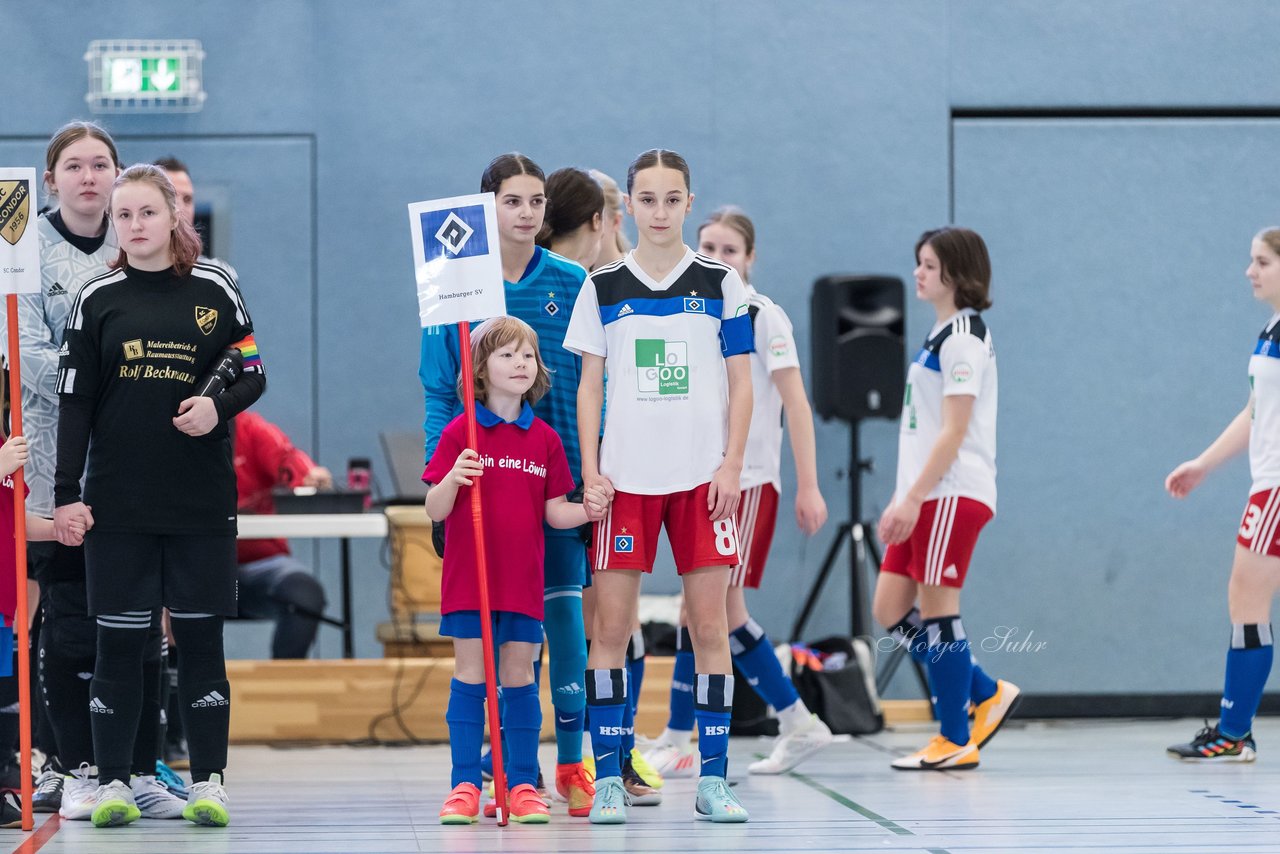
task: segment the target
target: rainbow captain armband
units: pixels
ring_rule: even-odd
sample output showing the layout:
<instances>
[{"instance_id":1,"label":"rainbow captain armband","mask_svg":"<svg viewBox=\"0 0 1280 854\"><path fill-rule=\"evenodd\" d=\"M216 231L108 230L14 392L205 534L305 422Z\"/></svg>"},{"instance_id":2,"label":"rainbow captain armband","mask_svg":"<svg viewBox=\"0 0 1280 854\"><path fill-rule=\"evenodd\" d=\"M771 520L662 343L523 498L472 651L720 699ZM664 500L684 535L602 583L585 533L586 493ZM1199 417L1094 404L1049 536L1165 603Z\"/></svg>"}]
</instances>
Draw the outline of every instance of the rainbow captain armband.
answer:
<instances>
[{"instance_id":1,"label":"rainbow captain armband","mask_svg":"<svg viewBox=\"0 0 1280 854\"><path fill-rule=\"evenodd\" d=\"M261 361L258 349L253 334L250 334L241 340L231 345L235 349L239 350L243 359L243 368L247 370L252 368L261 366Z\"/></svg>"}]
</instances>

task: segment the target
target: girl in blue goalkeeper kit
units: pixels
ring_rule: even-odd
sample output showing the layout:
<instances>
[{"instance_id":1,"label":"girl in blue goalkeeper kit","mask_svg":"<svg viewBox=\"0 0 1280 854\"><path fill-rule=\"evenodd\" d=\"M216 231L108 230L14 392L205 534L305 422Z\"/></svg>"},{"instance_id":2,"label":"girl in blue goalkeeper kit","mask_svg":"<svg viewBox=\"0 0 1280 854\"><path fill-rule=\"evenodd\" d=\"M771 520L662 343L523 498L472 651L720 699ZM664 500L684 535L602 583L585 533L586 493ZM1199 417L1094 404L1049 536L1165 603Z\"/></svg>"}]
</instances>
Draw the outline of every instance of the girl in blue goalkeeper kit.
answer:
<instances>
[{"instance_id":1,"label":"girl in blue goalkeeper kit","mask_svg":"<svg viewBox=\"0 0 1280 854\"><path fill-rule=\"evenodd\" d=\"M581 266L536 245L535 240L543 226L547 201L544 172L526 156L510 152L493 159L481 177L481 191L495 193L507 313L526 322L537 332L551 378L551 389L534 408L535 414L553 428L563 443L571 472L577 477L581 470L575 401L582 360L562 347L572 307L587 273ZM545 542L545 628L549 644L551 688L557 740L556 790L569 801L571 815L586 815L590 810L594 788L582 765L582 740L585 700L586 647L581 608L581 590L587 578L585 550L577 532L547 528ZM443 429L462 410L456 386L460 367L456 326L439 326L423 330L419 373L426 401L426 459L430 460Z\"/></svg>"}]
</instances>

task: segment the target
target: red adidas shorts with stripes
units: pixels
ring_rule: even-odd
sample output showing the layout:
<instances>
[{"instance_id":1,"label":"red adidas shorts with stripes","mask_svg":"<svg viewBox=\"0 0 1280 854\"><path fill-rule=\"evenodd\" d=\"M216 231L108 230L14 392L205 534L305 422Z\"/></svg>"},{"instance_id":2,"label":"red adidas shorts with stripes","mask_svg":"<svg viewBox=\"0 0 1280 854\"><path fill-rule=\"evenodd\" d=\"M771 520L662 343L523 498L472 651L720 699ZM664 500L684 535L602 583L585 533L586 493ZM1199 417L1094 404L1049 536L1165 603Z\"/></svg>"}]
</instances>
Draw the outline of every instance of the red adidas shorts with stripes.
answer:
<instances>
[{"instance_id":1,"label":"red adidas shorts with stripes","mask_svg":"<svg viewBox=\"0 0 1280 854\"><path fill-rule=\"evenodd\" d=\"M617 491L605 519L595 523L592 564L595 571L622 569L650 572L655 561L660 531L665 527L679 575L706 566L736 565L739 561L737 524L734 518L711 522L707 506L709 483L685 491L664 495L641 495Z\"/></svg>"},{"instance_id":2,"label":"red adidas shorts with stripes","mask_svg":"<svg viewBox=\"0 0 1280 854\"><path fill-rule=\"evenodd\" d=\"M1255 553L1280 558L1280 487L1251 494L1238 531L1237 544Z\"/></svg>"},{"instance_id":3,"label":"red adidas shorts with stripes","mask_svg":"<svg viewBox=\"0 0 1280 854\"><path fill-rule=\"evenodd\" d=\"M731 568L730 586L759 589L774 534L779 502L779 492L770 482L742 490L736 521L740 539L739 546L742 562Z\"/></svg>"},{"instance_id":4,"label":"red adidas shorts with stripes","mask_svg":"<svg viewBox=\"0 0 1280 854\"><path fill-rule=\"evenodd\" d=\"M926 501L922 506L918 522L907 540L887 547L882 563L881 571L910 577L919 583L958 588L962 587L980 531L993 517L993 512L988 506L974 499L952 496Z\"/></svg>"}]
</instances>

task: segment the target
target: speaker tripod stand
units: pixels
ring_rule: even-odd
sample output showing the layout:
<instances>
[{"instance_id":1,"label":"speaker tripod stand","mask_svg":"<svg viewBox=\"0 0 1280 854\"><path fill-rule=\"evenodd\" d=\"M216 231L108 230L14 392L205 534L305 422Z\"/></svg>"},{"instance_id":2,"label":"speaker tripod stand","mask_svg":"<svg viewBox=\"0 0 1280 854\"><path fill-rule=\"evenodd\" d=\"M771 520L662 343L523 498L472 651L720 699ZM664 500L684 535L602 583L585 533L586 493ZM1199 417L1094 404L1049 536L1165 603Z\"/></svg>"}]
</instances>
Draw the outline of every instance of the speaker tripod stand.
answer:
<instances>
[{"instance_id":1,"label":"speaker tripod stand","mask_svg":"<svg viewBox=\"0 0 1280 854\"><path fill-rule=\"evenodd\" d=\"M862 518L861 496L862 474L872 470L872 461L861 456L859 444L860 421L854 419L850 424L851 441L850 462L847 470L849 485L849 519L840 524L793 626L791 636L794 641L800 641L805 627L846 544L850 545L848 566L850 605L850 637L871 637L872 629L868 592L868 580L871 572L879 573L882 559L874 540L875 523ZM899 645L886 658L876 678L877 690L883 692L896 671L906 650ZM931 694L924 670L912 659L913 666L926 698Z\"/></svg>"}]
</instances>

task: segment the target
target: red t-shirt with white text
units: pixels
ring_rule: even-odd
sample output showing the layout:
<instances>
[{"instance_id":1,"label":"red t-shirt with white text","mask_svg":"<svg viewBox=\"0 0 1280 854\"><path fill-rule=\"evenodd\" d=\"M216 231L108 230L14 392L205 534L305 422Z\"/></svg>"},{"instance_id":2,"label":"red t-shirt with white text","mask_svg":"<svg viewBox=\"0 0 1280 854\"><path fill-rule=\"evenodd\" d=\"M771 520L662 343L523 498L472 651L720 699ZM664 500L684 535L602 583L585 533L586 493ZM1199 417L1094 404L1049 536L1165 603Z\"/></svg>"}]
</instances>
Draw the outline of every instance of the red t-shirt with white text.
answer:
<instances>
[{"instance_id":1,"label":"red t-shirt with white text","mask_svg":"<svg viewBox=\"0 0 1280 854\"><path fill-rule=\"evenodd\" d=\"M560 438L547 423L535 417L527 403L516 422L504 422L477 402L478 449L484 471L481 478L482 514L490 607L492 611L511 611L542 620L544 589L544 525L546 501L569 494L575 487ZM445 521L446 545L443 568L441 613L479 609L479 591L471 500L472 487L460 486L452 511ZM446 478L466 444L465 416L458 416L446 426L422 479L436 485Z\"/></svg>"}]
</instances>

